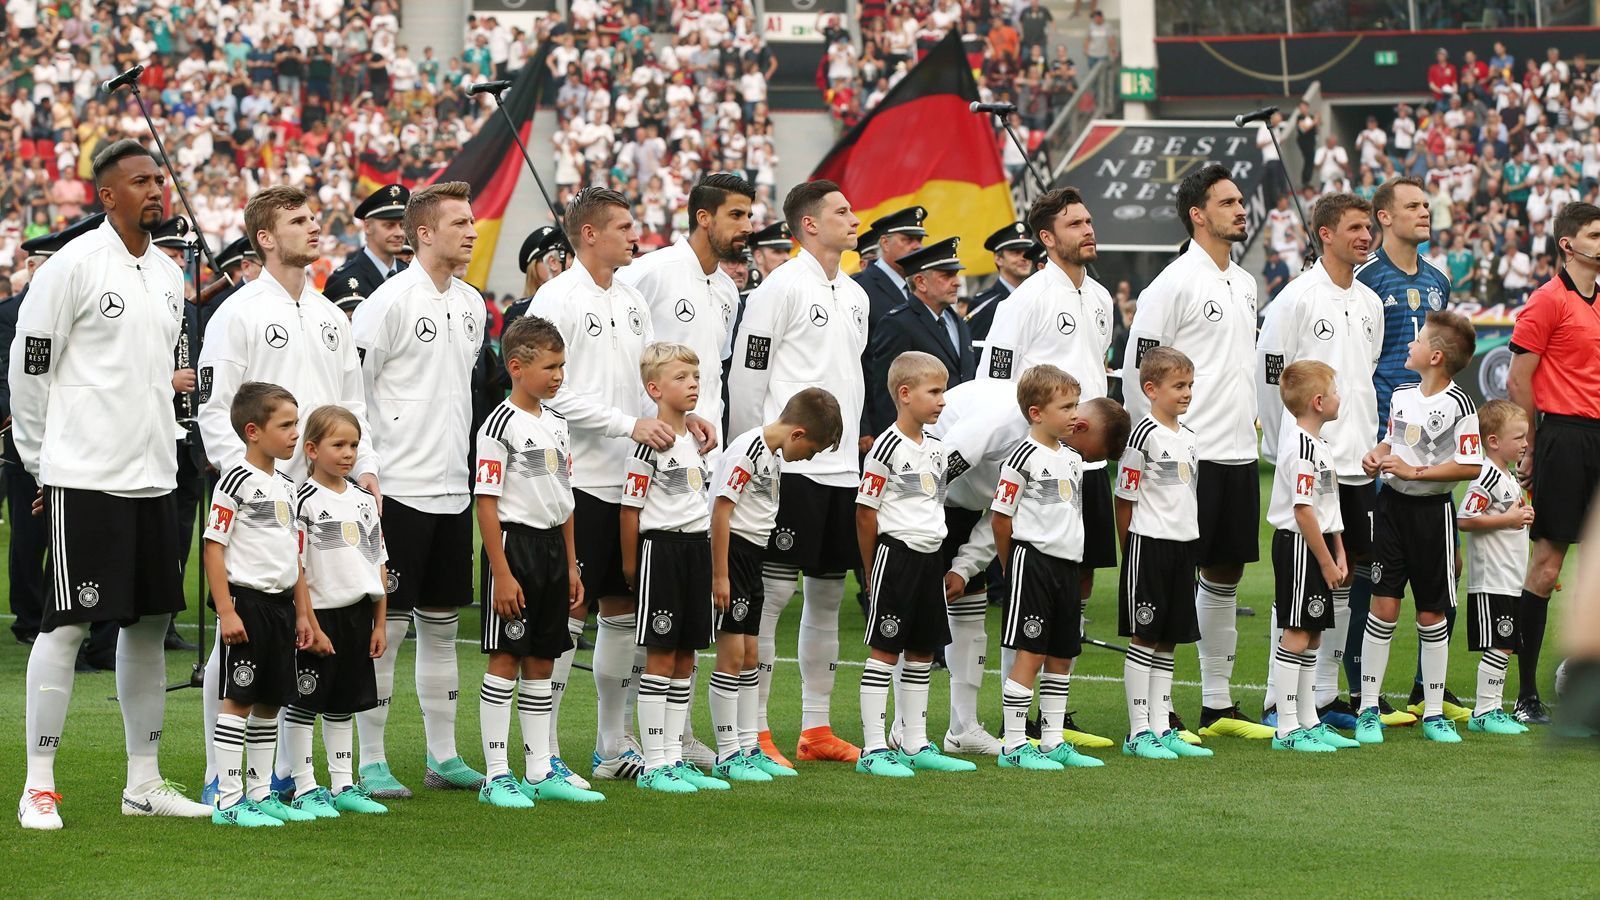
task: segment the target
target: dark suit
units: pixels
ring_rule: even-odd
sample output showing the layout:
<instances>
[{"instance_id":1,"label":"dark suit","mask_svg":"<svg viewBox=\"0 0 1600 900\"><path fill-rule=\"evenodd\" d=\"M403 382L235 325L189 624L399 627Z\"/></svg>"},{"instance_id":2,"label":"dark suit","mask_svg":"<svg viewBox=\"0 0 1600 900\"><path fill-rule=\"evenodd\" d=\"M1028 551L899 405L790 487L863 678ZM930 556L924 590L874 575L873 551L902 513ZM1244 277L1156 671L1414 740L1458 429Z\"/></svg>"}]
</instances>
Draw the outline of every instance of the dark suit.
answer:
<instances>
[{"instance_id":1,"label":"dark suit","mask_svg":"<svg viewBox=\"0 0 1600 900\"><path fill-rule=\"evenodd\" d=\"M880 321L892 310L908 301L908 296L903 288L896 287L891 277L874 262L852 277L865 291L869 297L868 326L868 348L862 355L863 374L867 381L869 398L872 393L872 358L871 341L879 326ZM860 434L864 437L875 436L881 430L870 426L873 419L870 413L871 407L870 402L864 406L860 424Z\"/></svg>"},{"instance_id":2,"label":"dark suit","mask_svg":"<svg viewBox=\"0 0 1600 900\"><path fill-rule=\"evenodd\" d=\"M360 286L362 297L369 297L387 280L387 274L381 271L364 248L352 252L343 264L329 275L329 282L340 279L356 278ZM397 271L404 271L407 267L406 263L395 260Z\"/></svg>"},{"instance_id":3,"label":"dark suit","mask_svg":"<svg viewBox=\"0 0 1600 900\"><path fill-rule=\"evenodd\" d=\"M904 303L885 315L871 335L868 351L869 363L866 378L866 398L864 419L872 435L880 434L894 422L897 416L894 400L887 387L888 370L895 357L906 351L922 351L930 354L945 364L948 374L948 388L975 378L977 357L971 345L972 337L966 323L952 313L947 314L957 327L956 339L959 352L952 348L947 328L942 321L936 320L926 305L920 301Z\"/></svg>"},{"instance_id":4,"label":"dark suit","mask_svg":"<svg viewBox=\"0 0 1600 900\"><path fill-rule=\"evenodd\" d=\"M38 633L42 616L45 588L45 561L48 533L44 518L32 516L31 508L39 487L22 465L9 428L3 439L3 473L8 519L11 529L8 557L11 611L17 617L10 627L18 638L30 639ZM0 302L0 416L9 419L11 413L8 377L10 352L20 306L27 292L26 286L22 292Z\"/></svg>"},{"instance_id":5,"label":"dark suit","mask_svg":"<svg viewBox=\"0 0 1600 900\"><path fill-rule=\"evenodd\" d=\"M998 306L1012 292L998 276L991 286L973 297L969 305L971 310L966 321L972 333L973 340L985 341Z\"/></svg>"}]
</instances>

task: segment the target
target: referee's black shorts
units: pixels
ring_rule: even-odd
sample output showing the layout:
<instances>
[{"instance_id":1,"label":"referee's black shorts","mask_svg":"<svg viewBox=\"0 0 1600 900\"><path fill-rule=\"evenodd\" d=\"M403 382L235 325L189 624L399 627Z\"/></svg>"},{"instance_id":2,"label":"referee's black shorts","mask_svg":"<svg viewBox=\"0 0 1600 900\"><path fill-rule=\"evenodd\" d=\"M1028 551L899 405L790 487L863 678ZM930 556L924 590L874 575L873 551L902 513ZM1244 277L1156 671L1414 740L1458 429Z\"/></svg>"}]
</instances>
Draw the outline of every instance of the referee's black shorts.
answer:
<instances>
[{"instance_id":1,"label":"referee's black shorts","mask_svg":"<svg viewBox=\"0 0 1600 900\"><path fill-rule=\"evenodd\" d=\"M1600 485L1600 420L1573 416L1546 414L1539 425L1534 450L1534 463L1531 499L1537 515L1530 529L1531 539L1566 544L1578 543L1586 519Z\"/></svg>"},{"instance_id":2,"label":"referee's black shorts","mask_svg":"<svg viewBox=\"0 0 1600 900\"><path fill-rule=\"evenodd\" d=\"M1230 465L1201 459L1198 465L1197 495L1199 538L1195 545L1196 563L1201 567L1241 565L1257 561L1259 557L1260 486L1258 461Z\"/></svg>"}]
</instances>

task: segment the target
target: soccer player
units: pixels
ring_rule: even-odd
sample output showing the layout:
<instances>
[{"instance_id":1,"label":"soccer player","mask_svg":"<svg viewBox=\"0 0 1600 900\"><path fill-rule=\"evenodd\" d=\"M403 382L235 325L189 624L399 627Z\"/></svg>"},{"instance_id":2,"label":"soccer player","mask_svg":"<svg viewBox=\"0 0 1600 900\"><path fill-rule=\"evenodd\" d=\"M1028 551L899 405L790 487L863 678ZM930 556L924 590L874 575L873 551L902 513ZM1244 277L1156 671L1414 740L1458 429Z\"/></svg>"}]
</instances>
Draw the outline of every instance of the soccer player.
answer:
<instances>
[{"instance_id":1,"label":"soccer player","mask_svg":"<svg viewBox=\"0 0 1600 900\"><path fill-rule=\"evenodd\" d=\"M556 661L573 647L570 622L584 617L583 591L572 532L571 447L564 417L543 404L557 393L564 377L565 345L555 325L537 317L522 317L503 334L501 347L512 386L510 396L491 413L478 433L475 478L476 512L486 557L481 650L490 657L480 692L480 718L486 767L480 802L500 807L529 808L540 799L598 802L604 795L574 785L551 765L552 676ZM507 759L512 695L515 691L525 750L525 778L520 784L510 773Z\"/></svg>"},{"instance_id":2,"label":"soccer player","mask_svg":"<svg viewBox=\"0 0 1600 900\"><path fill-rule=\"evenodd\" d=\"M802 461L837 445L842 427L837 401L821 388L809 388L792 396L776 421L738 436L719 459L712 476L716 489L711 518L712 592L716 607L717 659L710 689L710 704L717 745L715 776L732 780L768 780L796 775L794 770L768 757L758 745L758 638L764 597L761 570L763 554L777 516L782 465Z\"/></svg>"},{"instance_id":3,"label":"soccer player","mask_svg":"<svg viewBox=\"0 0 1600 900\"><path fill-rule=\"evenodd\" d=\"M1002 691L1006 715L999 763L1000 767L1058 771L1066 767L1097 767L1104 762L1078 754L1062 735L1073 660L1081 653L1081 602L1077 564L1083 553L1083 521L1080 507L1083 458L1064 441L1077 430L1079 389L1076 379L1052 365L1029 368L1017 385L1017 400L1030 428L1001 469L992 507L996 549L1009 577L1010 595L1001 642L1017 654ZM1042 737L1037 748L1026 738L1026 722L1037 679L1039 686Z\"/></svg>"},{"instance_id":4,"label":"soccer player","mask_svg":"<svg viewBox=\"0 0 1600 900\"><path fill-rule=\"evenodd\" d=\"M280 709L297 699L296 651L328 654L334 650L314 621L300 565L291 511L292 480L275 465L293 457L298 439L298 410L293 395L277 385L248 381L235 392L232 411L236 434L247 444L244 460L219 478L205 530L204 562L222 645L221 705L213 735L219 785L213 824L242 827L278 826L286 821L314 821L313 812L288 806L270 788Z\"/></svg>"},{"instance_id":5,"label":"soccer player","mask_svg":"<svg viewBox=\"0 0 1600 900\"><path fill-rule=\"evenodd\" d=\"M166 671L162 645L171 615L185 607L175 559L179 553L173 493L176 482L172 365L182 317L183 272L150 243L148 231L161 220L165 180L150 153L133 140L116 141L96 154L92 167L98 200L108 212L99 227L63 248L36 271L18 317L8 370L14 442L23 467L42 487L43 508L51 528L49 591L38 635L29 655L25 692L26 775L17 815L23 829L62 829L54 767L73 687L75 657L93 622L119 622L116 675L128 757L127 779L121 807L124 815L210 816L210 808L181 796L159 773L158 751L164 716Z\"/></svg>"},{"instance_id":6,"label":"soccer player","mask_svg":"<svg viewBox=\"0 0 1600 900\"><path fill-rule=\"evenodd\" d=\"M1260 484L1254 409L1257 308L1256 279L1231 260L1233 246L1246 240L1246 214L1242 194L1223 166L1212 164L1188 175L1177 187L1177 214L1190 238L1189 246L1140 293L1137 311L1131 323L1123 369L1124 401L1132 418L1141 420L1150 406L1139 386L1142 358L1152 347L1173 346L1195 362L1193 398L1184 422L1199 439L1198 501L1200 542L1195 551L1199 572L1195 600L1200 636L1198 645L1202 684L1201 735L1268 739L1274 732L1248 718L1233 700L1230 687L1237 644L1237 590L1245 566L1259 557Z\"/></svg>"},{"instance_id":7,"label":"soccer player","mask_svg":"<svg viewBox=\"0 0 1600 900\"><path fill-rule=\"evenodd\" d=\"M241 383L256 381L280 385L297 397L303 417L330 403L351 411L362 434L369 434L361 369L348 317L314 287L305 274L308 266L320 259L320 225L302 190L280 185L257 192L245 206L245 227L254 250L264 262L257 278L246 283L233 294L235 299L210 318L198 363L199 410L197 420L208 460L219 473L237 467L247 449L231 424L232 401ZM216 776L210 731L218 710L221 646L214 645L204 673L207 760L205 800L214 798ZM378 459L369 441L361 441L351 475L366 493L378 498ZM282 469L298 486L307 476L302 446L295 445L293 458ZM292 759L286 752L276 765L274 791L288 790ZM393 688L380 686L379 701L386 703ZM288 747L287 716L279 744ZM403 629L391 640L403 639Z\"/></svg>"},{"instance_id":8,"label":"soccer player","mask_svg":"<svg viewBox=\"0 0 1600 900\"><path fill-rule=\"evenodd\" d=\"M1535 517L1535 509L1525 503L1513 473L1527 448L1528 423L1525 411L1507 400L1491 400L1478 410L1484 462L1478 476L1469 486L1457 516L1457 528L1467 533L1469 650L1483 653L1479 665L1475 707L1467 730L1495 734L1518 734L1530 729L1505 712L1502 704L1509 655L1517 650L1517 603L1528 555L1527 532Z\"/></svg>"},{"instance_id":9,"label":"soccer player","mask_svg":"<svg viewBox=\"0 0 1600 900\"><path fill-rule=\"evenodd\" d=\"M1387 436L1362 460L1367 473L1384 477L1385 485L1378 498L1374 543L1375 592L1364 639L1361 693L1356 739L1364 743L1382 743L1382 725L1377 704L1402 596L1408 582L1414 594L1424 676L1423 736L1443 744L1460 742L1454 722L1443 715L1443 688L1448 656L1448 629L1443 612L1456 604L1454 561L1456 543L1453 489L1456 483L1478 477L1483 460L1476 407L1465 391L1450 380L1473 359L1476 333L1467 318L1450 311L1430 312L1422 331L1411 343L1406 365L1423 376L1420 384L1403 386L1394 392Z\"/></svg>"},{"instance_id":10,"label":"soccer player","mask_svg":"<svg viewBox=\"0 0 1600 900\"><path fill-rule=\"evenodd\" d=\"M867 342L868 296L839 268L841 254L855 247L859 221L837 184L819 179L794 186L784 201L784 217L802 250L779 267L750 296L735 344L729 387L729 432L740 433L775 419L793 394L812 385L829 391L839 403L844 425L839 448L787 466L781 477L780 505L763 572L764 607L759 644L762 680L760 693L762 748L767 755L784 763L772 741L766 718L766 698L770 691L777 622L793 596L795 576L804 574L804 602L798 645L802 685L802 731L796 753L801 760L856 761L860 749L833 734L828 716L839 646L838 622L846 572L862 563L854 537L854 494L859 482L860 422L865 392L860 361Z\"/></svg>"},{"instance_id":11,"label":"soccer player","mask_svg":"<svg viewBox=\"0 0 1600 900\"><path fill-rule=\"evenodd\" d=\"M644 255L618 272L618 280L637 289L648 306L656 339L690 345L702 361L702 392L695 412L716 432L720 443L723 418L723 360L728 356L739 299L738 287L719 265L720 260L742 260L751 229L750 209L756 189L740 176L718 172L702 178L689 192L689 236L668 247ZM694 679L691 674L690 706L685 717L684 752L686 760L707 769L716 764L716 754L692 734ZM715 465L716 453L707 455L707 463Z\"/></svg>"},{"instance_id":12,"label":"soccer player","mask_svg":"<svg viewBox=\"0 0 1600 900\"><path fill-rule=\"evenodd\" d=\"M384 655L386 640L385 551L375 495L348 480L358 457L362 431L360 418L346 408L329 403L306 416L303 449L311 474L295 493L294 516L304 577L315 629L328 637L331 655L299 654L296 659L296 697L285 711L284 750L279 755L280 768L287 761L294 783L294 807L322 818L335 818L341 813L384 814L388 810L352 780L354 714L378 706L374 660ZM319 713L323 720L323 738L328 762L329 788L316 785L312 752L312 728Z\"/></svg>"},{"instance_id":13,"label":"soccer player","mask_svg":"<svg viewBox=\"0 0 1600 900\"><path fill-rule=\"evenodd\" d=\"M1042 270L1029 276L996 310L977 377L1013 381L1035 364L1056 364L1080 381L1082 403L1107 396L1105 365L1111 339L1112 298L1107 290L1087 273L1087 266L1098 258L1092 216L1076 189L1065 188L1042 194L1028 211L1028 226L1046 247L1048 262ZM1111 490L1103 462L1084 463L1082 512L1085 544L1080 569L1082 598L1092 594L1094 569L1117 566ZM1091 746L1112 746L1111 740L1092 735Z\"/></svg>"},{"instance_id":14,"label":"soccer player","mask_svg":"<svg viewBox=\"0 0 1600 900\"><path fill-rule=\"evenodd\" d=\"M1275 674L1273 702L1278 713L1273 749L1326 753L1359 744L1335 733L1319 722L1314 697L1316 649L1333 620L1333 586L1342 583L1348 571L1341 535L1342 527L1335 467L1322 429L1340 416L1341 401L1334 369L1325 362L1307 359L1288 364L1279 377L1280 396L1293 424L1285 424L1279 443L1268 520L1274 527L1272 558L1276 585L1274 615L1281 628L1271 664Z\"/></svg>"},{"instance_id":15,"label":"soccer player","mask_svg":"<svg viewBox=\"0 0 1600 900\"><path fill-rule=\"evenodd\" d=\"M635 640L636 604L623 577L620 508L626 460L636 442L662 452L672 447L677 435L660 419L644 413L639 370L642 351L655 337L649 308L639 291L615 278L615 273L632 262L637 228L624 196L603 187L580 191L568 205L563 223L574 250L573 264L542 287L527 309L557 326L567 349L568 368L560 389L547 405L565 417L573 444L571 482L574 493L573 528L585 598L599 613L592 669L597 693L597 731L592 775L599 779L635 779L643 767L636 740L628 734L626 720L643 660ZM699 416L688 415L685 422L706 453L715 446L715 431ZM574 784L580 784L558 756L551 767ZM565 681L558 668L552 681ZM552 709L560 708L553 692Z\"/></svg>"},{"instance_id":16,"label":"soccer player","mask_svg":"<svg viewBox=\"0 0 1600 900\"><path fill-rule=\"evenodd\" d=\"M1319 432L1326 440L1340 485L1341 516L1348 539L1344 549L1354 561L1366 561L1370 549L1359 524L1371 521L1372 477L1363 471L1362 460L1370 446L1370 426L1377 416L1372 374L1382 346L1385 323L1377 295L1354 277L1354 267L1366 258L1371 239L1371 207L1354 194L1328 194L1316 202L1311 221L1325 253L1320 260L1289 283L1267 309L1259 340L1261 364L1257 398L1263 431L1262 453L1277 458L1280 437L1297 427L1281 396L1279 381L1285 367L1303 359L1323 361L1335 369L1341 412ZM1353 728L1354 714L1343 706L1338 689L1339 661L1345 645L1344 633L1348 626L1348 583L1333 584L1331 623L1317 653L1316 704L1322 717L1336 727ZM1276 666L1269 671L1267 704L1273 703ZM1270 722L1273 710L1268 708L1263 720Z\"/></svg>"},{"instance_id":17,"label":"soccer player","mask_svg":"<svg viewBox=\"0 0 1600 900\"><path fill-rule=\"evenodd\" d=\"M410 792L389 769L384 742L394 672L408 617L414 618L417 635L415 681L426 737L426 787L477 790L484 777L461 760L455 743L455 716L459 679L455 644L461 607L472 603L472 520L468 461L472 410L472 373L483 340L485 310L480 293L451 274L469 263L477 236L466 182L443 182L414 191L406 205L404 227L409 244L416 248L416 263L385 281L356 308L351 327L362 365L374 450L385 462L385 496L379 499L383 530L389 553L387 647L376 668L380 706L357 715L361 755L360 778L374 797L408 797Z\"/></svg>"},{"instance_id":18,"label":"soccer player","mask_svg":"<svg viewBox=\"0 0 1600 900\"><path fill-rule=\"evenodd\" d=\"M636 780L640 787L667 793L693 793L699 790L727 790L730 783L708 775L683 758L682 741L696 653L711 645L713 631L708 470L685 420L700 398L699 357L688 345L655 341L646 346L640 360L640 377L663 422L674 431L675 442L663 452L640 442L626 462L626 480L621 499L620 530L623 578L640 599L635 641L647 651L637 704L644 770Z\"/></svg>"},{"instance_id":19,"label":"soccer player","mask_svg":"<svg viewBox=\"0 0 1600 900\"><path fill-rule=\"evenodd\" d=\"M860 685L863 745L856 771L882 777L912 777L919 768L932 771L976 771L975 763L945 756L927 738L928 687L934 651L950 642L939 553L945 534L942 510L948 461L941 441L926 434L923 427L938 420L948 375L944 364L930 354L910 350L896 359L889 368L888 383L899 410L895 424L876 439L865 461L857 499L857 534L870 596L865 642L870 650ZM896 710L905 730L898 751L889 749L885 732L888 695L894 670L903 657L898 687L903 708Z\"/></svg>"},{"instance_id":20,"label":"soccer player","mask_svg":"<svg viewBox=\"0 0 1600 900\"><path fill-rule=\"evenodd\" d=\"M1194 595L1194 555L1199 534L1197 513L1198 441L1193 431L1179 421L1191 402L1195 371L1193 363L1182 352L1167 346L1147 349L1138 378L1149 405L1150 412L1134 426L1120 462L1116 495L1117 532L1124 551L1119 594L1119 633L1131 640L1123 668L1130 723L1123 754L1157 760L1212 756L1212 750L1186 743L1178 728L1169 724L1175 645L1195 642L1199 636Z\"/></svg>"},{"instance_id":21,"label":"soccer player","mask_svg":"<svg viewBox=\"0 0 1600 900\"><path fill-rule=\"evenodd\" d=\"M1404 177L1385 180L1372 197L1374 217L1382 229L1382 241L1356 270L1356 277L1380 298L1382 305L1382 350L1372 377L1377 399L1377 421L1364 423L1376 428L1375 440L1381 440L1386 432L1391 398L1396 387L1418 382L1418 374L1405 368L1408 344L1419 334L1428 312L1448 308L1451 290L1450 277L1417 249L1431 237L1431 218L1428 194L1420 178ZM1378 481L1374 483L1363 507L1347 507L1345 539L1354 574L1350 588L1348 621L1364 622L1369 610L1373 583L1370 568L1370 551ZM1347 628L1342 661L1353 701L1361 683L1363 630ZM1324 675L1319 661L1319 704L1324 716L1336 719L1353 711L1340 699L1324 707L1322 685L1335 686ZM1379 708L1385 725L1413 725L1417 716L1394 708L1380 695ZM1446 690L1447 711L1458 709L1454 695ZM1420 666L1412 701L1420 700ZM1448 623L1453 630L1455 610L1446 611ZM1367 514L1359 518L1352 514L1363 508Z\"/></svg>"}]
</instances>

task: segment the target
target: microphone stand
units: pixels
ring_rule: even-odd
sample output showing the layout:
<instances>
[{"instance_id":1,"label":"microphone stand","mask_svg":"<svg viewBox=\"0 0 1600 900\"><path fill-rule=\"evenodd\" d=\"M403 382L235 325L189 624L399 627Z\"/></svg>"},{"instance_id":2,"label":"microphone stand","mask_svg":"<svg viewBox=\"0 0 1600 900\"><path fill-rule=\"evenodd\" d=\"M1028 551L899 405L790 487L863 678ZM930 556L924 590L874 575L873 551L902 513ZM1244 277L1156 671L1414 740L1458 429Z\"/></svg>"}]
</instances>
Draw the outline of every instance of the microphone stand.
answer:
<instances>
[{"instance_id":1,"label":"microphone stand","mask_svg":"<svg viewBox=\"0 0 1600 900\"><path fill-rule=\"evenodd\" d=\"M562 215L552 199L533 163L527 148L520 135L519 129L504 105L502 95L509 85L498 88L487 88L481 91L492 96L513 137L524 159L525 163L553 217L554 222L558 228L562 227ZM540 81L536 79L531 89L536 89Z\"/></svg>"},{"instance_id":2,"label":"microphone stand","mask_svg":"<svg viewBox=\"0 0 1600 900\"><path fill-rule=\"evenodd\" d=\"M1299 220L1308 240L1308 252L1301 271L1307 269L1317 261L1321 252L1320 242L1315 232L1308 228L1297 187L1284 162L1277 135L1269 120L1264 123L1278 156L1281 171L1286 182ZM1251 122L1243 122L1240 127L1248 126Z\"/></svg>"},{"instance_id":3,"label":"microphone stand","mask_svg":"<svg viewBox=\"0 0 1600 900\"><path fill-rule=\"evenodd\" d=\"M1018 150L1024 162L1024 166L1032 178L1039 194L1047 193L1049 188L1045 178L1036 170L1026 147L1008 121L1009 114L990 113L1009 137Z\"/></svg>"}]
</instances>

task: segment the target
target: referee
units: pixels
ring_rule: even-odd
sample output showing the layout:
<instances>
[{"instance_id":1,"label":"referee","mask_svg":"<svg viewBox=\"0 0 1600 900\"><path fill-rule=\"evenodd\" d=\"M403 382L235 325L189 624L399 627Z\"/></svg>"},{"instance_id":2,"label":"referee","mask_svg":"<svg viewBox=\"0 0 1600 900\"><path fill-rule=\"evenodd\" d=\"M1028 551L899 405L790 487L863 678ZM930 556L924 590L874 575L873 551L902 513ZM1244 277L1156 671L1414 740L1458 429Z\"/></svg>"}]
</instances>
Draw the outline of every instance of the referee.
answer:
<instances>
[{"instance_id":1,"label":"referee","mask_svg":"<svg viewBox=\"0 0 1600 900\"><path fill-rule=\"evenodd\" d=\"M1539 696L1537 676L1550 599L1570 545L1577 542L1600 483L1600 310L1595 309L1597 276L1600 272L1600 207L1586 203L1568 203L1556 218L1554 235L1564 259L1562 272L1533 293L1517 318L1510 343L1514 356L1508 379L1509 396L1528 413L1530 447L1519 466L1518 477L1530 491L1537 516L1530 530L1534 543L1519 605L1517 628L1521 643L1517 651L1519 686L1515 717L1524 724L1550 724L1549 714Z\"/></svg>"},{"instance_id":2,"label":"referee","mask_svg":"<svg viewBox=\"0 0 1600 900\"><path fill-rule=\"evenodd\" d=\"M179 432L172 404L172 362L182 317L183 272L151 244L149 232L162 220L165 180L150 153L134 140L121 140L102 150L94 159L92 176L107 218L95 231L74 242L39 268L19 315L9 368L15 444L24 467L42 485L51 538L48 598L26 675L26 779L17 814L25 829L54 830L62 828L54 769L73 685L73 660L92 622L109 621L120 624L116 678L128 754L128 779L122 798L123 814L209 817L210 808L181 796L160 774L157 756L166 703L163 639L172 614L185 608L177 566L174 441Z\"/></svg>"}]
</instances>

